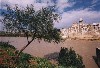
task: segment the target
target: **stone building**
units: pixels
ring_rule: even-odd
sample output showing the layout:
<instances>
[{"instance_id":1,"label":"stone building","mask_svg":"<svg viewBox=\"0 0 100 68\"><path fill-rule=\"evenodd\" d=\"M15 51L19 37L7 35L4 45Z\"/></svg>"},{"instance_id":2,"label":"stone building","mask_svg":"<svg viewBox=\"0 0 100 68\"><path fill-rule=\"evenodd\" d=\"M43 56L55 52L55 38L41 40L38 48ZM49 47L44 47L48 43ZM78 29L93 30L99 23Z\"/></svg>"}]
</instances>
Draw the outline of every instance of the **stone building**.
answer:
<instances>
[{"instance_id":1,"label":"stone building","mask_svg":"<svg viewBox=\"0 0 100 68\"><path fill-rule=\"evenodd\" d=\"M98 38L100 37L100 23L87 24L83 22L82 18L81 17L78 23L76 22L72 24L72 26L66 29L61 29L62 34L61 34L63 38L73 38L86 39L95 38L93 37Z\"/></svg>"}]
</instances>

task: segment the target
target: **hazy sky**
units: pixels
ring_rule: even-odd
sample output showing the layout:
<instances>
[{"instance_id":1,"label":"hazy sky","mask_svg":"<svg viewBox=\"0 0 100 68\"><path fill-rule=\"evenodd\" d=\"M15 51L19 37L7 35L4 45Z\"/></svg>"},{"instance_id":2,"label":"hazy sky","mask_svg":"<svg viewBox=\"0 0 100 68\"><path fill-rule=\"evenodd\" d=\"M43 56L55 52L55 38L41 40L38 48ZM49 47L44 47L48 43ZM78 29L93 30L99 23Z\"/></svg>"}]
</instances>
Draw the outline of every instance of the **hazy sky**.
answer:
<instances>
[{"instance_id":1,"label":"hazy sky","mask_svg":"<svg viewBox=\"0 0 100 68\"><path fill-rule=\"evenodd\" d=\"M28 5L32 4L34 5L36 10L40 9L41 7L45 7L49 5L56 5L57 11L61 16L63 18L58 22L60 23L55 23L55 25L57 28L68 27L74 22L78 22L80 18L83 18L84 22L87 23L97 23L95 22L99 23L98 22L100 23L100 0L1 0L1 1L0 11L5 11L5 9L4 5L7 4L8 4L13 7L16 3L17 4L21 6L21 7L25 7L28 3ZM0 25L0 30L1 28L1 23ZM1 14L0 17L1 18L2 18Z\"/></svg>"}]
</instances>

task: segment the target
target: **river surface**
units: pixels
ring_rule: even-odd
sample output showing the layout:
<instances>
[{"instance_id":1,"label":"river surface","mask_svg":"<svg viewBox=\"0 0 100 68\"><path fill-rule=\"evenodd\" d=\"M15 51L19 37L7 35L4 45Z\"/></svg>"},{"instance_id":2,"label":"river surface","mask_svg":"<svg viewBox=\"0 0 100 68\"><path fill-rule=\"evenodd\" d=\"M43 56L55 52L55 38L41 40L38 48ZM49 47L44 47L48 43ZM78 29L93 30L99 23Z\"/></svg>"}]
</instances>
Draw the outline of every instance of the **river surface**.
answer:
<instances>
[{"instance_id":1,"label":"river surface","mask_svg":"<svg viewBox=\"0 0 100 68\"><path fill-rule=\"evenodd\" d=\"M73 48L76 52L76 53L80 54L83 58L83 61L86 67L87 68L98 68L98 67L93 58L93 56L96 56L96 48L99 47L100 47L100 41L94 41L80 40L66 40L65 42L57 44L53 43L49 43L42 41L40 43L36 40L35 40L23 51L30 54L32 54L30 55L41 57L45 57L43 56L51 53L58 52L59 52L61 47L67 47L68 48L73 47ZM9 41L11 45L12 44L13 45L19 50L24 46L25 46L26 43L27 45L27 39L24 37L0 37L0 41Z\"/></svg>"}]
</instances>

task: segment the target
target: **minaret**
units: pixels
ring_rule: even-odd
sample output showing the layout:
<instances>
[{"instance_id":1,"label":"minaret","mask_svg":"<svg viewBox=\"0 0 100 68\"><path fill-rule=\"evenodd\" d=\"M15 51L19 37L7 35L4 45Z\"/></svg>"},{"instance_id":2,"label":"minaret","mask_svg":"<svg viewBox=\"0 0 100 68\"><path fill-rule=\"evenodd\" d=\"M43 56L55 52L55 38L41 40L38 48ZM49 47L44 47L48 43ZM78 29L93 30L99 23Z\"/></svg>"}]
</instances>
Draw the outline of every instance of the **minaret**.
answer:
<instances>
[{"instance_id":1,"label":"minaret","mask_svg":"<svg viewBox=\"0 0 100 68\"><path fill-rule=\"evenodd\" d=\"M83 20L84 19L80 18L79 23L79 33L82 34L82 28Z\"/></svg>"},{"instance_id":2,"label":"minaret","mask_svg":"<svg viewBox=\"0 0 100 68\"><path fill-rule=\"evenodd\" d=\"M80 17L79 23L82 23L83 21L82 17L81 19Z\"/></svg>"}]
</instances>

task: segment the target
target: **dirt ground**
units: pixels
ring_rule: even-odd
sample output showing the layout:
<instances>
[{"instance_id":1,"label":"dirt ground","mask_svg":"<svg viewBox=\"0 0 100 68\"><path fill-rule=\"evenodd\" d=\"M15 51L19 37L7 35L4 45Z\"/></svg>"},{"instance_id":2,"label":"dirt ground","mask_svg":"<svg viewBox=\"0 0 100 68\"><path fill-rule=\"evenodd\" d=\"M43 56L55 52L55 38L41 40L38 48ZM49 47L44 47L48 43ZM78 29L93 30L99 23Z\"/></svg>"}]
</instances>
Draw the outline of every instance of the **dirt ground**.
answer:
<instances>
[{"instance_id":1,"label":"dirt ground","mask_svg":"<svg viewBox=\"0 0 100 68\"><path fill-rule=\"evenodd\" d=\"M57 44L53 43L49 43L42 41L40 43L36 40L34 41L23 51L30 54L34 56L43 57L45 56L43 55L47 55L51 53L58 52L59 52L61 47L67 47L68 48L73 47L73 48L76 52L76 53L80 54L83 58L83 61L86 67L87 68L98 68L98 67L93 58L93 56L96 56L96 47L99 47L100 49L100 41L94 41L80 40L66 40L65 42ZM19 51L27 42L25 37L0 37L0 41L8 41L9 39L10 44L14 45L17 49L18 48Z\"/></svg>"}]
</instances>

